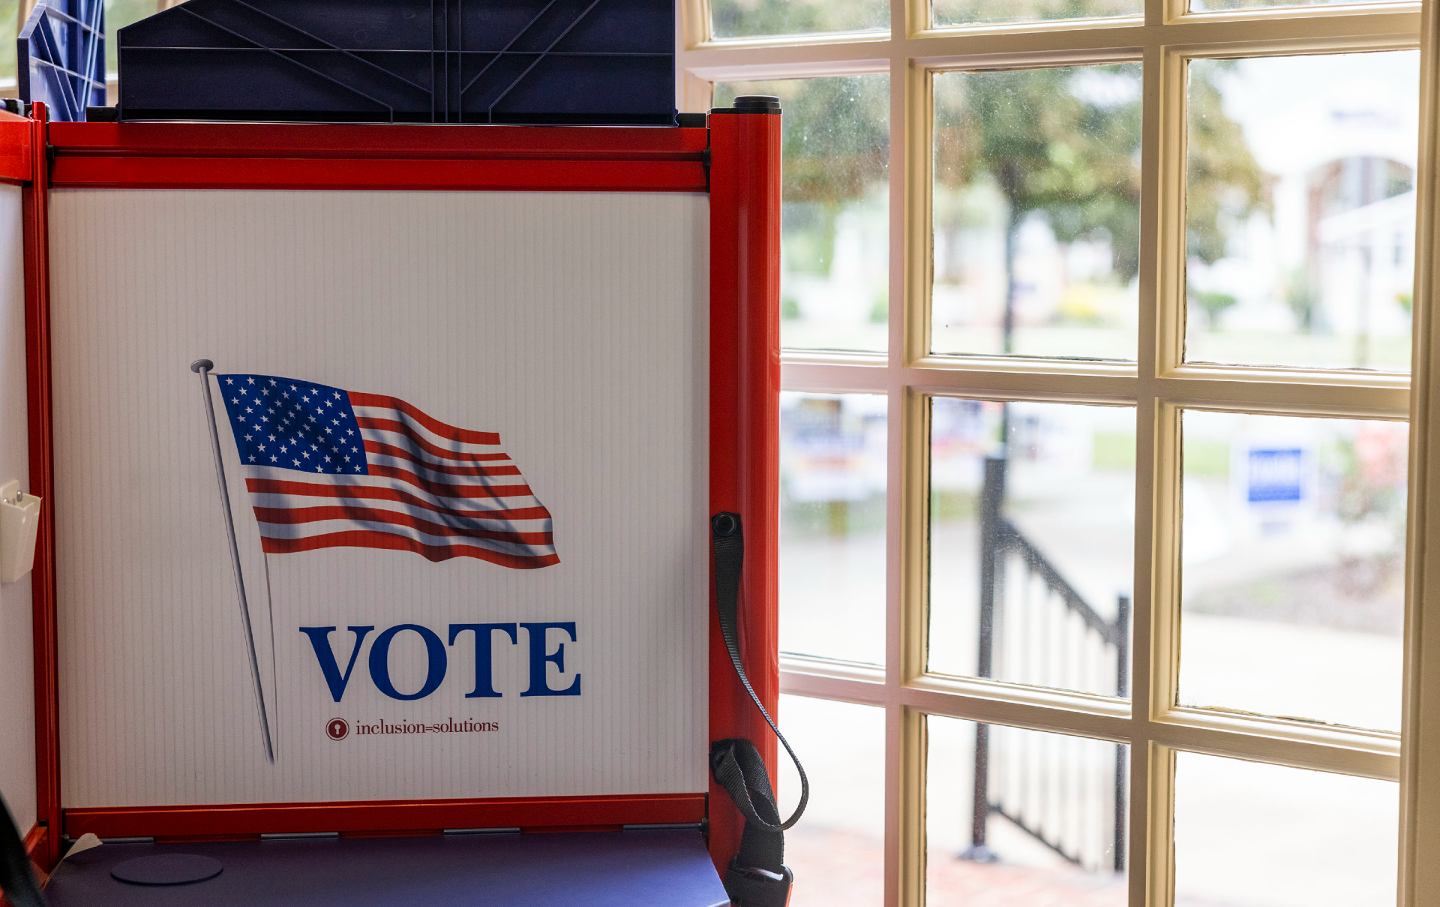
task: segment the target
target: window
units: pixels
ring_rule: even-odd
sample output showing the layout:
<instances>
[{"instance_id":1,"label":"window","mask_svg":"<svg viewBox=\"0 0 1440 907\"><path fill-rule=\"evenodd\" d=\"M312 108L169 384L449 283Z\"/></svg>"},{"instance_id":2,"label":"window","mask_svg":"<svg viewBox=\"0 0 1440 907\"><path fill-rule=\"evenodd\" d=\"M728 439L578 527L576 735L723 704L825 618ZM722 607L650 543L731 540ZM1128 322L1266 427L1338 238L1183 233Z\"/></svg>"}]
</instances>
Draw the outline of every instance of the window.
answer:
<instances>
[{"instance_id":1,"label":"window","mask_svg":"<svg viewBox=\"0 0 1440 907\"><path fill-rule=\"evenodd\" d=\"M3 0L0 4L0 85L15 85L18 79L17 64L17 39L22 22L22 13L26 5L20 0Z\"/></svg>"},{"instance_id":2,"label":"window","mask_svg":"<svg viewBox=\"0 0 1440 907\"><path fill-rule=\"evenodd\" d=\"M169 0L106 0L106 46L107 72L112 73L118 72L118 30L158 11L178 4Z\"/></svg>"},{"instance_id":3,"label":"window","mask_svg":"<svg viewBox=\"0 0 1440 907\"><path fill-rule=\"evenodd\" d=\"M782 303L781 714L818 768L811 813L792 833L797 905L1133 905L1344 905L1393 903L1396 884L1407 547L1416 212L1429 217L1417 156L1420 134L1420 5L1285 0L849 0L682 0L681 85L686 110L702 110L742 94L778 94L785 110Z\"/></svg>"}]
</instances>

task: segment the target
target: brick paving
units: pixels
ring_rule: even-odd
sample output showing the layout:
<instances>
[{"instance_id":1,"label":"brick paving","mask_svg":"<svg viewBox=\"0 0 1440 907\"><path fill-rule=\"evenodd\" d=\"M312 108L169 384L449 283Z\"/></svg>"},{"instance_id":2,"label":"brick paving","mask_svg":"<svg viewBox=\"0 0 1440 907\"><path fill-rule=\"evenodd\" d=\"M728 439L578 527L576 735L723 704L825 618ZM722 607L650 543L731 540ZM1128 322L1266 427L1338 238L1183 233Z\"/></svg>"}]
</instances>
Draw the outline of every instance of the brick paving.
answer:
<instances>
[{"instance_id":1,"label":"brick paving","mask_svg":"<svg viewBox=\"0 0 1440 907\"><path fill-rule=\"evenodd\" d=\"M1063 865L1048 867L1001 863L981 864L955 858L953 852L931 850L927 866L927 907L1124 907L1127 897L1125 879L1109 873L1089 873ZM787 840L787 861L798 877L790 907L877 907L882 903L883 863L878 838L832 829L811 829Z\"/></svg>"},{"instance_id":2,"label":"brick paving","mask_svg":"<svg viewBox=\"0 0 1440 907\"><path fill-rule=\"evenodd\" d=\"M1046 868L998 864L979 864L959 859L950 854L931 852L927 866L927 907L1077 907L1123 907L1128 902L1125 878L1109 873L1098 874L1067 868Z\"/></svg>"}]
</instances>

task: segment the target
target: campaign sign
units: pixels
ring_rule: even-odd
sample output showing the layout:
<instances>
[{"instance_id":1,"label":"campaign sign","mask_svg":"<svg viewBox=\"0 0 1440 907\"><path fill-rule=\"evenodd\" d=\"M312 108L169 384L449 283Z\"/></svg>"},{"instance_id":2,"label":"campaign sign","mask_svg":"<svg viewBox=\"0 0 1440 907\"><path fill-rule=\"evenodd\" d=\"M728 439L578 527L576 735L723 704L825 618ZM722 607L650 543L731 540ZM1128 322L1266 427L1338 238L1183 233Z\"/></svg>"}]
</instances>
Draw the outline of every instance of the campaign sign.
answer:
<instances>
[{"instance_id":1,"label":"campaign sign","mask_svg":"<svg viewBox=\"0 0 1440 907\"><path fill-rule=\"evenodd\" d=\"M707 788L708 203L704 195L624 193L129 191L65 190L52 198L56 512L65 806L683 793Z\"/></svg>"},{"instance_id":2,"label":"campaign sign","mask_svg":"<svg viewBox=\"0 0 1440 907\"><path fill-rule=\"evenodd\" d=\"M1306 455L1304 449L1299 447L1253 447L1248 449L1246 461L1246 499L1249 504L1300 503L1304 498L1306 480Z\"/></svg>"}]
</instances>

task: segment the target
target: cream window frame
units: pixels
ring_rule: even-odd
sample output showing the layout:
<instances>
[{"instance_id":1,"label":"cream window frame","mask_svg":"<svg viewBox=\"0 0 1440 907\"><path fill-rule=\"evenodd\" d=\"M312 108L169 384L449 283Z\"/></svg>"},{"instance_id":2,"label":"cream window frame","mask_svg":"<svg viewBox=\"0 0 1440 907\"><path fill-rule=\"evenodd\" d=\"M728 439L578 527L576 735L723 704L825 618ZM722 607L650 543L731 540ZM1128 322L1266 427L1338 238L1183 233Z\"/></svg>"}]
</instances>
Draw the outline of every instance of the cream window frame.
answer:
<instances>
[{"instance_id":1,"label":"cream window frame","mask_svg":"<svg viewBox=\"0 0 1440 907\"><path fill-rule=\"evenodd\" d=\"M1439 380L1440 230L1440 143L1434 135L1440 123L1440 19L1433 0L1426 10L1415 338L1414 375L1212 366L1183 363L1185 64L1192 58L1417 48L1422 36L1420 4L1374 3L1303 8L1187 13L1185 0L1144 0L1144 16L1096 21L932 28L927 0L892 0L890 32L717 41L710 35L708 0L680 0L677 79L683 110L706 110L714 81L885 73L890 83L890 320L886 354L787 351L782 360L782 386L794 391L884 393L889 403L885 669L866 668L814 658L782 657L782 689L790 694L884 707L886 716L885 905L923 905L926 713L1131 743L1129 904L1162 907L1173 902L1173 795L1175 751L1184 750L1403 782L1399 905L1414 907L1440 902L1440 863L1418 855L1440 853L1440 618L1421 619L1440 606L1440 542L1427 545L1426 524L1440 525L1440 476L1428 459L1440 446ZM1404 750L1399 735L1178 707L1179 411L1188 408L1412 421L1412 446ZM932 85L934 72L1138 60L1144 66L1139 347L1135 363L939 356L928 352ZM930 394L995 399L1117 403L1136 407L1138 437L1131 701L926 673L928 400Z\"/></svg>"},{"instance_id":2,"label":"cream window frame","mask_svg":"<svg viewBox=\"0 0 1440 907\"><path fill-rule=\"evenodd\" d=\"M1427 0L1422 26L1421 116L1422 132L1419 162L1415 344L1415 388L1412 428L1406 643L1406 681L1402 765L1400 899L1404 907L1417 907L1440 902L1440 825L1440 546L1429 541L1426 529L1440 525L1440 464L1434 460L1440 450L1440 400L1435 389L1440 377L1440 319L1436 315L1440 302L1440 139L1440 59L1440 4Z\"/></svg>"}]
</instances>

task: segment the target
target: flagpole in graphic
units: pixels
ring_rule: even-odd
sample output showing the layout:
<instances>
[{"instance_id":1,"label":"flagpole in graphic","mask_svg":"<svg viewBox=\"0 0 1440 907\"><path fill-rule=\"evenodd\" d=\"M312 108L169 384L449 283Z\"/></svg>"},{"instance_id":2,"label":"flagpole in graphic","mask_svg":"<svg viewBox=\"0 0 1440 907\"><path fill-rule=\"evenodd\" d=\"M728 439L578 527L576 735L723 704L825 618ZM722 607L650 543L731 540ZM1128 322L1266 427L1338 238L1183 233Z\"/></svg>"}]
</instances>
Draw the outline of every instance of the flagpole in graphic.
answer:
<instances>
[{"instance_id":1,"label":"flagpole in graphic","mask_svg":"<svg viewBox=\"0 0 1440 907\"><path fill-rule=\"evenodd\" d=\"M215 365L209 359L200 359L191 364L191 370L201 377L204 403L209 423L212 450L227 533L235 583L253 680L263 745L268 762L275 763L275 756L259 667L254 637L225 473L214 407L208 378Z\"/></svg>"}]
</instances>

